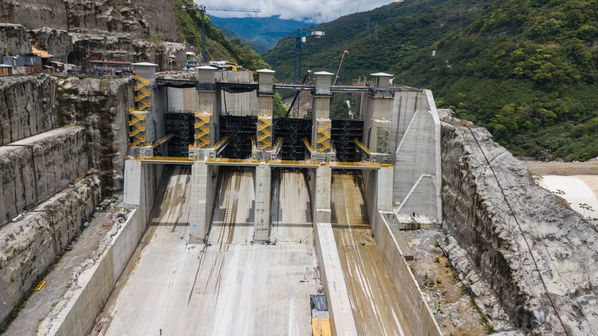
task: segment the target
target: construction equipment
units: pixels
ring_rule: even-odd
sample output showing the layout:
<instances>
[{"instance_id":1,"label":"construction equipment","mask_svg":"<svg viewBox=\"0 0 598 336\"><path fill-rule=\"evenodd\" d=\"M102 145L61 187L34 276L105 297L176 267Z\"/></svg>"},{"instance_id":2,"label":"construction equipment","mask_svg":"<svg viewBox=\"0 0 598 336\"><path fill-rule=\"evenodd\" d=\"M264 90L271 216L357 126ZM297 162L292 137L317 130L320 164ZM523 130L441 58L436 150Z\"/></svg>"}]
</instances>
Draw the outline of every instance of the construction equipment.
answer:
<instances>
[{"instance_id":1,"label":"construction equipment","mask_svg":"<svg viewBox=\"0 0 598 336\"><path fill-rule=\"evenodd\" d=\"M317 30L303 29L297 29L296 31L290 32L267 32L262 35L275 36L288 37L295 38L295 50L294 79L295 83L299 83L300 79L301 71L301 59L302 47L301 43L306 42L308 37L320 38L325 35L325 32Z\"/></svg>"},{"instance_id":2,"label":"construction equipment","mask_svg":"<svg viewBox=\"0 0 598 336\"><path fill-rule=\"evenodd\" d=\"M285 116L287 119L290 112L293 108L300 94L300 92L299 90L295 90L294 97ZM302 84L304 84L307 78L311 72L311 70L307 70L307 71L301 83ZM294 113L293 117L296 118L298 115L298 113ZM300 107L300 104L298 104L298 106L297 111Z\"/></svg>"},{"instance_id":3,"label":"construction equipment","mask_svg":"<svg viewBox=\"0 0 598 336\"><path fill-rule=\"evenodd\" d=\"M230 8L212 7L208 7L204 5L197 5L195 6L182 6L182 10L195 11L199 11L201 16L201 28L202 50L202 56L203 64L207 63L206 51L205 32L205 15L206 11L236 12L253 13L259 13L262 11L258 9L246 9Z\"/></svg>"},{"instance_id":4,"label":"construction equipment","mask_svg":"<svg viewBox=\"0 0 598 336\"><path fill-rule=\"evenodd\" d=\"M333 85L336 85L338 80L339 79L341 70L345 56L345 55L349 53L349 51L348 50L344 50L339 65L336 75Z\"/></svg>"}]
</instances>

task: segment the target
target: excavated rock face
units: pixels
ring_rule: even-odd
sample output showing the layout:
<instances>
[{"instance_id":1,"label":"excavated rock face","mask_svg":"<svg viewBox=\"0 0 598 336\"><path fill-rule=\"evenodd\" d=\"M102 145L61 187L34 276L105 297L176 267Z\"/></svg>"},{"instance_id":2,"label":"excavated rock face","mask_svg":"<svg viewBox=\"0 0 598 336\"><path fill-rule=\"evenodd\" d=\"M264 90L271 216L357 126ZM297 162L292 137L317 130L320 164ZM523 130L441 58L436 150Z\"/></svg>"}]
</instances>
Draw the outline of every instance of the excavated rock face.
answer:
<instances>
[{"instance_id":1,"label":"excavated rock face","mask_svg":"<svg viewBox=\"0 0 598 336\"><path fill-rule=\"evenodd\" d=\"M46 27L38 29L30 31L32 41L31 43L40 49L47 51L54 56L51 60L59 61L64 63L68 62L68 55L73 51L72 38L67 31Z\"/></svg>"},{"instance_id":2,"label":"excavated rock face","mask_svg":"<svg viewBox=\"0 0 598 336\"><path fill-rule=\"evenodd\" d=\"M146 61L157 63L162 70L182 68L185 63L185 52L187 48L184 44L176 43L178 36L173 0L145 0L141 1L121 0L38 0L32 1L0 0L0 17L1 21L21 24L30 28L34 46L54 54L57 60L78 65L86 69L90 59L100 59L135 62ZM15 43L6 44L10 52L0 53L0 55L16 55L30 53L30 45L15 48ZM8 25L13 36L16 26L27 35L27 29L22 26ZM19 35L18 41L29 43L28 38ZM0 25L0 40L6 40ZM147 41L151 34L152 42Z\"/></svg>"},{"instance_id":3,"label":"excavated rock face","mask_svg":"<svg viewBox=\"0 0 598 336\"><path fill-rule=\"evenodd\" d=\"M61 29L67 29L67 14L64 0L0 0L0 20L3 22L20 23L34 29L46 26Z\"/></svg>"},{"instance_id":4,"label":"excavated rock face","mask_svg":"<svg viewBox=\"0 0 598 336\"><path fill-rule=\"evenodd\" d=\"M150 31L147 21L144 20L139 8L134 6L132 1L126 0L98 1L99 0L66 0L67 17L69 30L73 32L124 32L133 36L142 37L148 35Z\"/></svg>"},{"instance_id":5,"label":"excavated rock face","mask_svg":"<svg viewBox=\"0 0 598 336\"><path fill-rule=\"evenodd\" d=\"M80 231L81 225L89 219L101 197L101 188L99 179L93 175L84 178L73 186L55 195L46 202L19 221L11 223L0 229L0 321L5 321L13 307L21 301L35 283L42 277L46 270Z\"/></svg>"},{"instance_id":6,"label":"excavated rock face","mask_svg":"<svg viewBox=\"0 0 598 336\"><path fill-rule=\"evenodd\" d=\"M76 178L83 175L88 169L88 158L86 148L86 141L85 128L78 126L68 126L46 132L0 147L0 171L2 175L0 194L0 227L18 214L47 199L64 188Z\"/></svg>"},{"instance_id":7,"label":"excavated rock face","mask_svg":"<svg viewBox=\"0 0 598 336\"><path fill-rule=\"evenodd\" d=\"M26 27L21 25L4 23L0 23L0 42L0 56L29 54L31 51L31 45ZM0 11L2 10L0 6Z\"/></svg>"},{"instance_id":8,"label":"excavated rock face","mask_svg":"<svg viewBox=\"0 0 598 336\"><path fill-rule=\"evenodd\" d=\"M40 76L29 76L7 77L0 80L0 145L4 145L58 127L56 116L54 110L56 103L55 95L56 87L56 79L49 76L44 75Z\"/></svg>"},{"instance_id":9,"label":"excavated rock face","mask_svg":"<svg viewBox=\"0 0 598 336\"><path fill-rule=\"evenodd\" d=\"M478 128L471 129L495 171L520 225L520 229L510 211L497 182L473 136L468 128L442 123L443 208L445 215L445 227L457 240L462 248L466 250L480 275L479 281L486 281L499 299L504 310L518 326L535 334L564 334L562 326L542 284L540 274L544 280L550 296L569 335L598 335L598 246L598 233L561 199L536 185L525 167L506 150L495 143L486 129ZM531 252L536 259L539 273L531 257Z\"/></svg>"},{"instance_id":10,"label":"excavated rock face","mask_svg":"<svg viewBox=\"0 0 598 336\"><path fill-rule=\"evenodd\" d=\"M58 117L61 124L75 123L84 126L87 131L87 150L89 157L89 166L97 169L96 173L100 176L104 190L109 193L122 189L123 181L124 159L127 149L127 121L129 108L133 108L133 100L132 79L114 79L110 80L90 78L81 79L73 77L59 81L57 97L58 104L57 109Z\"/></svg>"},{"instance_id":11,"label":"excavated rock face","mask_svg":"<svg viewBox=\"0 0 598 336\"><path fill-rule=\"evenodd\" d=\"M174 4L172 0L137 0L136 3L140 6L144 19L151 24L149 24L151 32L160 36L167 41L177 41L178 37L176 19L175 20Z\"/></svg>"}]
</instances>

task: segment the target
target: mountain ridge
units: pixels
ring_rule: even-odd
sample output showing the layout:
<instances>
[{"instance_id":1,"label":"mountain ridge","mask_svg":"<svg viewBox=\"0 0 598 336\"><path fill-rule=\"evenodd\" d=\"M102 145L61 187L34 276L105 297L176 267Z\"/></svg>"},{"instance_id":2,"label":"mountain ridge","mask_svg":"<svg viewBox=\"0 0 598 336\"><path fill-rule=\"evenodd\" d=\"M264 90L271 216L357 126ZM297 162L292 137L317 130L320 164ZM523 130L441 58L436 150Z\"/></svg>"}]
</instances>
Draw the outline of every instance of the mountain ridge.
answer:
<instances>
[{"instance_id":1,"label":"mountain ridge","mask_svg":"<svg viewBox=\"0 0 598 336\"><path fill-rule=\"evenodd\" d=\"M452 108L460 118L468 119L489 129L497 141L516 155L542 159L585 160L598 156L598 27L597 23L598 3L590 0L504 0L414 0L401 3L394 3L367 12L355 13L314 27L327 33L321 40L308 40L303 47L303 69L336 71L343 49L349 50L339 81L347 83L353 79L379 70L395 74L395 83L432 89L439 107ZM290 79L292 72L293 41L282 39L275 48L264 55L265 60L272 65L281 79Z\"/></svg>"}]
</instances>

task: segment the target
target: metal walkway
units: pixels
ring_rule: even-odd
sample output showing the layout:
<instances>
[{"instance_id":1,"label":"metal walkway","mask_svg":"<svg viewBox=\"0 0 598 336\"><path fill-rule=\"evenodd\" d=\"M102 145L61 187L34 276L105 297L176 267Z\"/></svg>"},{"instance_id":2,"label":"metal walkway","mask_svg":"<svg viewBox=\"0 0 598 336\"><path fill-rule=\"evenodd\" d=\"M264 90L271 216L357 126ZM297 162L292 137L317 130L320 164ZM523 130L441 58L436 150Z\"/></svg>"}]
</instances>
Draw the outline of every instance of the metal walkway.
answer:
<instances>
[{"instance_id":1,"label":"metal walkway","mask_svg":"<svg viewBox=\"0 0 598 336\"><path fill-rule=\"evenodd\" d=\"M310 168L312 169L325 164L316 161L300 160L265 160L217 158L209 158L205 160L208 165L238 167L253 167L263 163L267 164L274 168ZM127 160L138 160L143 163L152 164L163 164L186 165L191 165L198 160L186 157L165 157L158 156L154 157L128 157ZM393 165L368 162L331 162L327 164L333 169L374 170L389 167Z\"/></svg>"}]
</instances>

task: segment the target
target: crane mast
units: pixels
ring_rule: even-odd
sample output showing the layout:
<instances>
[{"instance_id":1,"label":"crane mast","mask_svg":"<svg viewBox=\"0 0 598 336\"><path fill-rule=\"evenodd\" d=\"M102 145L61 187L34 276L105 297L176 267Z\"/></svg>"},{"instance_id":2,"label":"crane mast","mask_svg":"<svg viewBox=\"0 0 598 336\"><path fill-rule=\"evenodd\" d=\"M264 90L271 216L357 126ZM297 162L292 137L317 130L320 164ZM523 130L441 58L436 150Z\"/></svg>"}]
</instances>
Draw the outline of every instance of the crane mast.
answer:
<instances>
[{"instance_id":1,"label":"crane mast","mask_svg":"<svg viewBox=\"0 0 598 336\"><path fill-rule=\"evenodd\" d=\"M203 64L207 63L205 32L205 16L207 10L212 11L232 12L255 13L259 13L262 11L258 9L242 9L234 8L214 7L210 7L200 4L196 6L182 6L182 10L195 11L199 11L201 16L201 29L202 51L202 60Z\"/></svg>"}]
</instances>

